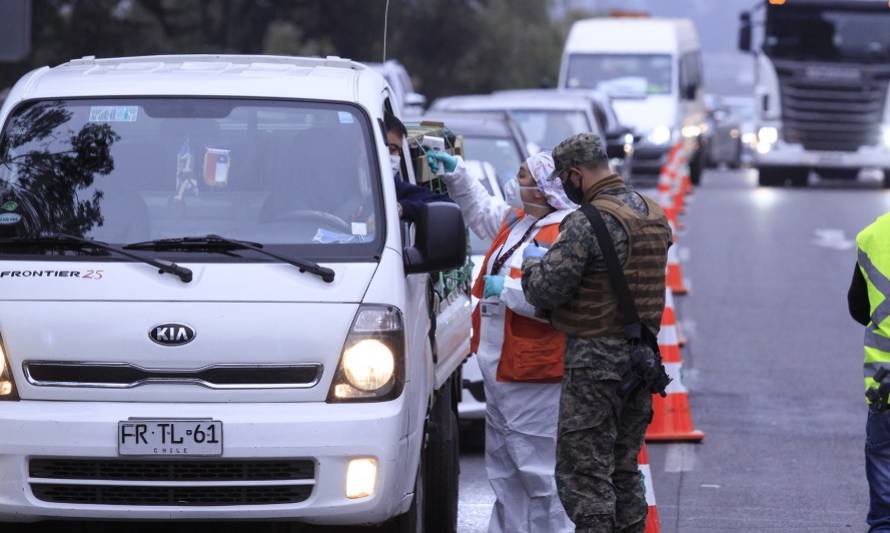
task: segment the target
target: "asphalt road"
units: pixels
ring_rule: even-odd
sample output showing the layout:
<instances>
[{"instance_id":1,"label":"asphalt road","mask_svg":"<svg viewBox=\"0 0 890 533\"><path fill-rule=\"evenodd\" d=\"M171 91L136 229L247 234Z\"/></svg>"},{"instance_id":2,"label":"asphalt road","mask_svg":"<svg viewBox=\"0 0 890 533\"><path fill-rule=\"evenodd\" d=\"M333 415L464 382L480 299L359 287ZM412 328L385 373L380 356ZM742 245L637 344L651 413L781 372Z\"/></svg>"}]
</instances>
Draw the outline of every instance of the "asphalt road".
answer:
<instances>
[{"instance_id":1,"label":"asphalt road","mask_svg":"<svg viewBox=\"0 0 890 533\"><path fill-rule=\"evenodd\" d=\"M690 342L684 352L684 369L695 425L707 435L701 444L657 444L649 447L662 533L777 532L837 533L866 531L867 494L863 454L865 409L862 398L862 329L846 315L846 294L855 261L855 233L890 208L890 194L873 183L816 184L806 189L758 189L752 172L710 172L695 193L678 243L691 293L677 299L679 317ZM491 499L479 453L464 453L460 515L461 532L485 532Z\"/></svg>"},{"instance_id":2,"label":"asphalt road","mask_svg":"<svg viewBox=\"0 0 890 533\"><path fill-rule=\"evenodd\" d=\"M890 193L868 183L819 185L806 189L758 189L750 172L711 172L696 191L678 244L691 294L677 299L679 318L690 343L684 351L685 384L690 388L694 422L707 436L702 444L658 444L649 447L662 533L779 532L835 533L864 531L867 500L863 453L865 410L862 398L862 329L847 316L845 295L855 261L854 234L890 207ZM459 526L462 533L485 532L492 501L480 451L463 452ZM217 533L241 531L284 531L275 525L227 523L197 529ZM56 524L24 531L79 532L74 525ZM134 530L132 525L110 525L105 530L157 531L157 525L141 524ZM194 524L164 524L165 532L195 531Z\"/></svg>"}]
</instances>

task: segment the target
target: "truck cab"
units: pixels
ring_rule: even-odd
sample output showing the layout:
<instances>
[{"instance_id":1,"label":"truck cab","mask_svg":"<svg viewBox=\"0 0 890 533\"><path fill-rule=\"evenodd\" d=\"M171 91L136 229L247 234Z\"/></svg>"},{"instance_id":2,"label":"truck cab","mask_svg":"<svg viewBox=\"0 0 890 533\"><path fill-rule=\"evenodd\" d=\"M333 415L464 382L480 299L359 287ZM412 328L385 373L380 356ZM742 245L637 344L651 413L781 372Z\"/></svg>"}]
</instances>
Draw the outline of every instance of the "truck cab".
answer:
<instances>
[{"instance_id":1,"label":"truck cab","mask_svg":"<svg viewBox=\"0 0 890 533\"><path fill-rule=\"evenodd\" d=\"M0 480L0 522L54 519L270 519L333 525L386 523L396 531L454 531L457 497L456 399L460 392L459 368L469 352L470 302L466 287L437 285L430 274L466 268L466 231L456 205L428 204L414 223L401 221L382 120L385 108L398 112L384 77L357 63L339 58L201 55L78 60L28 73L14 86L0 111L0 285ZM403 165L402 176L414 182L412 165Z\"/></svg>"},{"instance_id":2,"label":"truck cab","mask_svg":"<svg viewBox=\"0 0 890 533\"><path fill-rule=\"evenodd\" d=\"M871 0L788 0L783 2L761 2L754 11L741 14L739 49L754 53L756 61L755 113L757 141L753 164L759 171L760 184L766 187L790 182L794 186L805 186L812 171L823 177L855 179L863 168L882 172L884 187L890 187L890 111L888 87L890 80L890 11L886 2Z\"/></svg>"}]
</instances>

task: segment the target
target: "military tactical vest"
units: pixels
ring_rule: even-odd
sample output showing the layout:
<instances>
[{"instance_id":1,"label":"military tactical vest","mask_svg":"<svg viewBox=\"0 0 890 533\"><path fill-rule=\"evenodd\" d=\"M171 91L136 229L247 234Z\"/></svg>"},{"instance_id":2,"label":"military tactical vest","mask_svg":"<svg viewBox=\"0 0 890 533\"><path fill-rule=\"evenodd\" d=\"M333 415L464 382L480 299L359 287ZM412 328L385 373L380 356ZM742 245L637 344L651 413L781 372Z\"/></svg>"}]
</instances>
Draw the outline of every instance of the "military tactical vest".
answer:
<instances>
[{"instance_id":1,"label":"military tactical vest","mask_svg":"<svg viewBox=\"0 0 890 533\"><path fill-rule=\"evenodd\" d=\"M665 272L668 248L671 240L670 228L662 208L652 200L643 196L650 210L648 216L641 215L614 196L601 192L593 196L591 203L603 213L609 214L619 221L627 233L629 241L628 256L623 269L640 317L653 333L659 332L665 301ZM554 328L573 336L584 337L624 337L623 316L619 309L616 294L611 285L607 271L589 271L584 276L575 298L564 306L553 311L551 319Z\"/></svg>"}]
</instances>

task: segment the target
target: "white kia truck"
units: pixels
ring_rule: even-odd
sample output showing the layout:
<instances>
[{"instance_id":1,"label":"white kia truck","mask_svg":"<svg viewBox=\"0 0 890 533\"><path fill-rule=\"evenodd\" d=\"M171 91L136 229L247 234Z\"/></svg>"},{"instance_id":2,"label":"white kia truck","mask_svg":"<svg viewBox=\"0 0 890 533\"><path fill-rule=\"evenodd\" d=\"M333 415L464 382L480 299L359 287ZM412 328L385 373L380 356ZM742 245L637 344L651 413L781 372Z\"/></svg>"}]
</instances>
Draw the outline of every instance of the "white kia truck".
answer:
<instances>
[{"instance_id":1,"label":"white kia truck","mask_svg":"<svg viewBox=\"0 0 890 533\"><path fill-rule=\"evenodd\" d=\"M691 145L690 174L693 183L699 183L703 168L706 140L706 120L701 53L697 33L691 19L629 18L596 18L577 21L573 25L565 43L559 77L559 87L570 89L596 89L609 95L621 123L634 129L641 139L635 146L631 172L634 176L657 176L665 163L672 145L685 140Z\"/></svg>"},{"instance_id":2,"label":"white kia truck","mask_svg":"<svg viewBox=\"0 0 890 533\"><path fill-rule=\"evenodd\" d=\"M863 169L882 172L884 187L890 187L890 111L888 87L890 79L890 10L885 0L788 0L759 2L755 11L742 13L738 48L754 52L756 79L754 102L757 138L752 164L759 170L759 183L765 187L789 183L795 186L805 186L812 171L821 177L855 179ZM761 45L752 45L756 34Z\"/></svg>"},{"instance_id":3,"label":"white kia truck","mask_svg":"<svg viewBox=\"0 0 890 533\"><path fill-rule=\"evenodd\" d=\"M469 352L470 306L468 291L438 272L466 268L466 232L457 205L427 204L412 224L401 221L382 119L391 102L390 89L380 74L349 60L259 56L158 56L114 59L85 58L28 73L12 89L0 115L0 522L57 519L268 519L332 525L386 523L395 531L455 531L457 496L456 400L460 392L460 367ZM400 174L414 180L410 164Z\"/></svg>"}]
</instances>

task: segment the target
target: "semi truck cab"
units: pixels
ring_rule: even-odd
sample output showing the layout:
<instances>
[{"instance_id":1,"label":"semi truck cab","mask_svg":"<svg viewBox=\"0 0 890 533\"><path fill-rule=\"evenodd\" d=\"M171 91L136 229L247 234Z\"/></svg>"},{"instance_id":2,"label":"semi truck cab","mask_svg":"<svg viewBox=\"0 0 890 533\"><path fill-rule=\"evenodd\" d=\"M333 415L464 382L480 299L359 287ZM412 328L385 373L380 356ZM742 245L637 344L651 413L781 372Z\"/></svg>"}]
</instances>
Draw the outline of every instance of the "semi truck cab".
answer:
<instances>
[{"instance_id":1,"label":"semi truck cab","mask_svg":"<svg viewBox=\"0 0 890 533\"><path fill-rule=\"evenodd\" d=\"M825 178L856 178L863 169L882 171L884 187L890 187L890 110L888 90L890 79L890 10L886 2L877 0L788 0L761 3L753 12L742 13L739 40L739 50L754 52L756 75L755 101L757 142L753 162L759 173L760 184L766 186L790 183L796 186L805 186L812 171ZM758 47L752 44L756 35L760 39Z\"/></svg>"}]
</instances>

